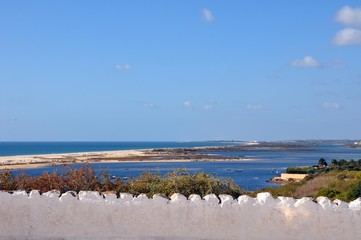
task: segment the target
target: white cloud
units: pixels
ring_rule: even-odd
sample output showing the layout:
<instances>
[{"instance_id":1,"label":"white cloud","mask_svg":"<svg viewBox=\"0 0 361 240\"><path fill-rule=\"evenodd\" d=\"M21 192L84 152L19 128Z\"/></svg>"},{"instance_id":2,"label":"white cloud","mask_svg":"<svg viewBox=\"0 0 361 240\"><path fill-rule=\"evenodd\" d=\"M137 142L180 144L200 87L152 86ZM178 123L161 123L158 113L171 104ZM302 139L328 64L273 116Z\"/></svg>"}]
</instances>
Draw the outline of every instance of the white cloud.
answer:
<instances>
[{"instance_id":1,"label":"white cloud","mask_svg":"<svg viewBox=\"0 0 361 240\"><path fill-rule=\"evenodd\" d=\"M297 59L290 62L289 61L289 66L294 67L311 68L320 68L322 66L321 63L316 60L311 56L306 56L302 59Z\"/></svg>"},{"instance_id":2,"label":"white cloud","mask_svg":"<svg viewBox=\"0 0 361 240\"><path fill-rule=\"evenodd\" d=\"M336 14L335 20L343 24L350 25L361 25L361 8L352 8L349 6L345 6L341 8Z\"/></svg>"},{"instance_id":3,"label":"white cloud","mask_svg":"<svg viewBox=\"0 0 361 240\"><path fill-rule=\"evenodd\" d=\"M122 64L116 64L115 67L116 70L119 71L127 70L131 69L131 65L129 64L120 65Z\"/></svg>"},{"instance_id":4,"label":"white cloud","mask_svg":"<svg viewBox=\"0 0 361 240\"><path fill-rule=\"evenodd\" d=\"M213 14L210 10L205 8L206 9L202 9L201 12L202 17L204 21L209 22L215 21L214 20L215 18Z\"/></svg>"},{"instance_id":5,"label":"white cloud","mask_svg":"<svg viewBox=\"0 0 361 240\"><path fill-rule=\"evenodd\" d=\"M357 29L351 28L346 28L337 32L335 36L332 40L333 43L337 45L347 45L356 44L361 45L361 31Z\"/></svg>"},{"instance_id":6,"label":"white cloud","mask_svg":"<svg viewBox=\"0 0 361 240\"><path fill-rule=\"evenodd\" d=\"M336 45L361 45L361 30L356 28L352 28L348 27L341 30L336 33L332 40L332 43ZM345 25L361 26L361 8L353 8L349 6L343 6L336 14L335 19L336 21Z\"/></svg>"},{"instance_id":7,"label":"white cloud","mask_svg":"<svg viewBox=\"0 0 361 240\"><path fill-rule=\"evenodd\" d=\"M329 110L341 110L342 108L342 107L339 103L331 102L325 102L320 106L324 109Z\"/></svg>"},{"instance_id":8,"label":"white cloud","mask_svg":"<svg viewBox=\"0 0 361 240\"><path fill-rule=\"evenodd\" d=\"M183 106L188 109L191 109L192 107L192 102L188 101L184 101L186 102L183 102Z\"/></svg>"},{"instance_id":9,"label":"white cloud","mask_svg":"<svg viewBox=\"0 0 361 240\"><path fill-rule=\"evenodd\" d=\"M255 110L259 111L260 110L264 110L266 107L264 105L260 104L248 104L244 107L246 107L246 109L251 110Z\"/></svg>"}]
</instances>

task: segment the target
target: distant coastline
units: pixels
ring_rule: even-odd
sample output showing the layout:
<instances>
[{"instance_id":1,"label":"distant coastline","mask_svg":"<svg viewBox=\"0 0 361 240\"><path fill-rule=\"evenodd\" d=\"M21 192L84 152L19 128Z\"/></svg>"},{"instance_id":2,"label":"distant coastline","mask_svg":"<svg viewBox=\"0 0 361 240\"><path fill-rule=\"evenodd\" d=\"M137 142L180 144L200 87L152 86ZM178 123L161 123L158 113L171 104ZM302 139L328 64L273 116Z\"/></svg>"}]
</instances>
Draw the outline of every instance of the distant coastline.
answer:
<instances>
[{"instance_id":1,"label":"distant coastline","mask_svg":"<svg viewBox=\"0 0 361 240\"><path fill-rule=\"evenodd\" d=\"M250 161L254 159L225 156L203 153L200 152L201 149L191 148L172 148L170 149L156 149L134 150L107 151L99 152L63 153L65 154L45 154L31 155L9 156L4 156L0 157L0 170L35 168L54 165L89 163L103 163L126 162L179 162L202 161ZM217 149L217 147L207 147L208 149L212 148Z\"/></svg>"},{"instance_id":2,"label":"distant coastline","mask_svg":"<svg viewBox=\"0 0 361 240\"><path fill-rule=\"evenodd\" d=\"M35 168L47 166L67 164L92 163L136 162L172 162L211 161L256 161L256 158L243 156L242 152L247 151L255 151L270 152L279 151L286 152L313 151L312 146L320 144L332 144L348 146L354 143L350 140L325 141L323 140L313 140L311 141L291 141L269 142L223 141L189 142L0 142L0 169L14 169ZM9 156L4 156L4 153L15 153L19 152L24 153L21 147L25 147L25 152L33 153L38 151L31 148L43 148L42 152L46 152L53 151L55 146L59 153L47 154L16 154ZM18 148L19 150L8 150L7 147L12 148ZM106 150L109 149L120 148L120 150ZM85 151L86 149L90 149L92 151ZM75 151L80 149L84 151Z\"/></svg>"},{"instance_id":3,"label":"distant coastline","mask_svg":"<svg viewBox=\"0 0 361 240\"><path fill-rule=\"evenodd\" d=\"M179 142L175 141L171 142L155 141L93 141L45 141L25 142L21 141L17 142L12 142L0 141L0 156L36 155L43 154L62 154L88 152L99 152L110 151L131 150L153 149L172 148L186 148L201 147L224 146L235 144L234 142L228 141L199 141Z\"/></svg>"}]
</instances>

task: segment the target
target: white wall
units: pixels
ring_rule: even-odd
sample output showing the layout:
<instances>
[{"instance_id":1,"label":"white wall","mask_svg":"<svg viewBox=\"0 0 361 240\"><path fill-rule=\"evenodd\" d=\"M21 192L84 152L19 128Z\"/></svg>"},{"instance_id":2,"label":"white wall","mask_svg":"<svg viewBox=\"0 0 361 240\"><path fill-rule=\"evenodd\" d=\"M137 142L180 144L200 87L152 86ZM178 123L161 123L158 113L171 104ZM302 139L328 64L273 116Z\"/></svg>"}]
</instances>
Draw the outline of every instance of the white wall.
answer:
<instances>
[{"instance_id":1,"label":"white wall","mask_svg":"<svg viewBox=\"0 0 361 240\"><path fill-rule=\"evenodd\" d=\"M316 203L308 198L296 199L283 197L274 200L268 193L261 193L255 199L248 196L241 196L235 200L227 195L220 195L221 204L215 195L209 195L202 199L196 194L187 199L182 195L176 193L169 200L158 195L149 200L144 194L134 198L129 194L122 194L118 199L114 194L100 195L96 192L81 192L77 195L70 192L66 193L59 197L59 192L53 191L41 195L36 191L32 191L29 195L24 192L16 192L12 194L5 192L0 192L0 239L250 239L254 240L262 239L358 239L361 235L361 198L349 203L338 201L331 202L328 198L318 198Z\"/></svg>"}]
</instances>

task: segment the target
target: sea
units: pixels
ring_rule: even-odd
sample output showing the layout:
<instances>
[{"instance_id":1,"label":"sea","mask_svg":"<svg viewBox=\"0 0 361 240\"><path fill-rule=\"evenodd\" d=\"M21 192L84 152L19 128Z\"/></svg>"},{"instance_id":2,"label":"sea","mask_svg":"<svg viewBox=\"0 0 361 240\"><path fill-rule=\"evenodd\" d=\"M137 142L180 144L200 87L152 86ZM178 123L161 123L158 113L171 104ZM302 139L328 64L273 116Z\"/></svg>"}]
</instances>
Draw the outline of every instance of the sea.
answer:
<instances>
[{"instance_id":1,"label":"sea","mask_svg":"<svg viewBox=\"0 0 361 240\"><path fill-rule=\"evenodd\" d=\"M163 175L178 168L185 168L191 173L204 172L216 177L233 179L241 188L250 191L260 190L265 188L279 186L266 181L276 176L285 171L287 167L300 166L308 166L317 164L318 160L322 158L329 162L333 159L357 160L361 159L361 148L352 148L344 144L330 144L330 142L318 142L309 146L291 147L289 148L285 147L259 148L255 146L244 151L236 152L206 152L208 153L241 158L253 159L248 161L212 162L131 162L105 163L92 163L91 165L96 171L105 170L109 172L112 176L127 179L138 176L143 172L148 171L161 174ZM247 144L244 142L205 141L207 142L0 142L0 156L28 155L39 154L84 152L121 150L166 148L219 146L223 146L241 144ZM39 175L45 171L51 172L59 169L61 166L49 166L34 169L14 170L14 175L23 172L32 176ZM82 167L81 163L73 166L76 167Z\"/></svg>"}]
</instances>

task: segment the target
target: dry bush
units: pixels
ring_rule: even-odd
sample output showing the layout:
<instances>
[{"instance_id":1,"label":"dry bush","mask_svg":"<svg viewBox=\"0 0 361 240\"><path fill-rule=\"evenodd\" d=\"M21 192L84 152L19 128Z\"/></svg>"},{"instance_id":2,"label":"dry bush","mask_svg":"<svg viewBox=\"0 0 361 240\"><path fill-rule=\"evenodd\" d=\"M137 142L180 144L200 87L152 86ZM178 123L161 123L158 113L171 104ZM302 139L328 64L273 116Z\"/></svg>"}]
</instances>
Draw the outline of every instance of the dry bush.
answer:
<instances>
[{"instance_id":1,"label":"dry bush","mask_svg":"<svg viewBox=\"0 0 361 240\"><path fill-rule=\"evenodd\" d=\"M118 193L123 192L128 192L136 195L144 193L150 197L158 193L170 196L174 193L180 193L186 196L193 194L198 194L202 196L212 193L217 195L222 194L229 194L236 197L244 193L231 179L224 179L216 178L204 173L199 173L191 174L184 169L178 169L167 174L164 178L159 173L155 174L150 172L145 172L140 176L124 182L118 178L111 181L110 174L104 170L100 171L100 177L88 164L80 168L67 168L60 174L56 171L52 173L45 172L39 176L32 177L22 173L15 177L11 172L7 171L0 173L0 190L12 191L15 190L24 190L28 192L32 190L38 190L43 193L51 190L56 189L63 193L67 191L73 191L78 192L82 190L87 191L112 192Z\"/></svg>"},{"instance_id":2,"label":"dry bush","mask_svg":"<svg viewBox=\"0 0 361 240\"><path fill-rule=\"evenodd\" d=\"M64 182L63 189L64 192L69 191L77 191L75 192L84 191L93 191L98 189L101 187L100 184L99 180L93 168L91 168L88 164L78 169L71 169L67 171L63 177Z\"/></svg>"},{"instance_id":3,"label":"dry bush","mask_svg":"<svg viewBox=\"0 0 361 240\"><path fill-rule=\"evenodd\" d=\"M333 181L337 180L338 179L333 176L325 175L319 175L310 180L307 181L303 184L297 187L292 195L296 198L307 197L312 197L316 195L323 188L327 187L328 184Z\"/></svg>"},{"instance_id":4,"label":"dry bush","mask_svg":"<svg viewBox=\"0 0 361 240\"><path fill-rule=\"evenodd\" d=\"M67 191L63 188L65 187L64 178L56 172L52 173L44 172L41 176L34 178L33 184L29 190L34 189L36 189L43 193L43 192L47 192L56 189L62 192L63 192Z\"/></svg>"},{"instance_id":5,"label":"dry bush","mask_svg":"<svg viewBox=\"0 0 361 240\"><path fill-rule=\"evenodd\" d=\"M14 179L14 175L9 171L5 171L1 173L0 174L0 189L3 190L9 191L14 190L16 183L15 185Z\"/></svg>"},{"instance_id":6,"label":"dry bush","mask_svg":"<svg viewBox=\"0 0 361 240\"><path fill-rule=\"evenodd\" d=\"M117 192L116 190L119 186L120 188L123 186L123 182L118 178L113 181L111 181L112 177L112 175L108 172L107 171L102 169L101 171L100 169L100 180L98 188L96 190L100 192Z\"/></svg>"},{"instance_id":7,"label":"dry bush","mask_svg":"<svg viewBox=\"0 0 361 240\"><path fill-rule=\"evenodd\" d=\"M36 185L36 179L29 176L24 173L20 173L20 174L14 177L14 179L15 189L12 190L24 190L28 192L37 188L33 188L34 185Z\"/></svg>"},{"instance_id":8,"label":"dry bush","mask_svg":"<svg viewBox=\"0 0 361 240\"><path fill-rule=\"evenodd\" d=\"M39 176L29 176L24 173L21 173L15 176L9 171L5 171L0 173L0 190L12 191L19 190L23 190L29 192L32 190L38 190L41 192L46 192L54 189L58 190L62 193L69 191L74 191L78 192L82 190L97 190L102 189L102 182L100 182L93 168L92 169L88 164L78 169L72 168L68 168L64 173L60 174L56 171L52 173L46 172ZM108 189L105 186L104 189Z\"/></svg>"}]
</instances>

